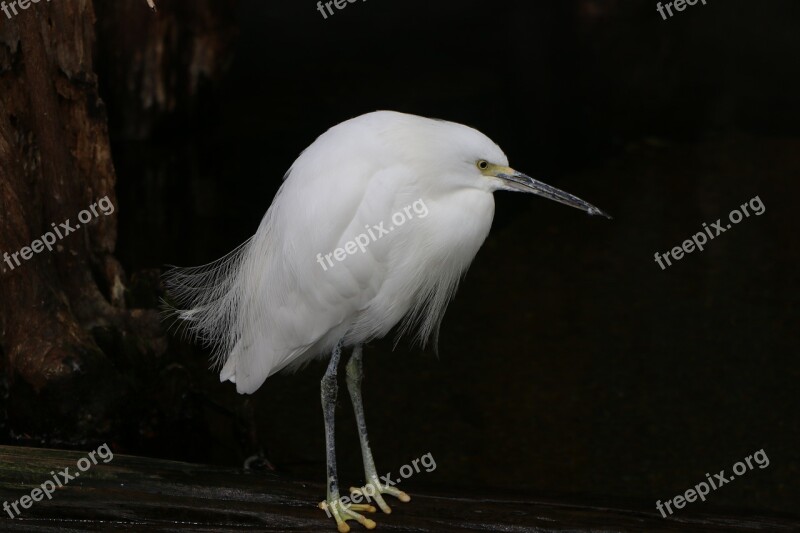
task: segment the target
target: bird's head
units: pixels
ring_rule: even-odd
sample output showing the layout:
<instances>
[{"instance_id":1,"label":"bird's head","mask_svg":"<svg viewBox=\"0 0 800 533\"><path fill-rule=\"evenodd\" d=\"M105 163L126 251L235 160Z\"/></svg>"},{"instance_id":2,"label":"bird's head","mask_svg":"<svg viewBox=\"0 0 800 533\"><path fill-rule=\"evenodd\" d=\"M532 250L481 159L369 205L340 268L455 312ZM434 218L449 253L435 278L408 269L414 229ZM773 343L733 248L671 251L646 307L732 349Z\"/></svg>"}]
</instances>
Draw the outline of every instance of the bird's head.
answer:
<instances>
[{"instance_id":1,"label":"bird's head","mask_svg":"<svg viewBox=\"0 0 800 533\"><path fill-rule=\"evenodd\" d=\"M398 154L430 180L429 185L445 191L451 191L464 188L479 189L490 193L499 190L504 190L531 193L583 210L592 215L611 217L598 208L573 195L537 180L510 167L506 156L496 143L479 131L461 124L392 112L379 112L374 114L384 126L394 154Z\"/></svg>"},{"instance_id":2,"label":"bird's head","mask_svg":"<svg viewBox=\"0 0 800 533\"><path fill-rule=\"evenodd\" d=\"M459 135L462 139L460 153L463 171L474 184L491 192L502 190L531 193L573 207L583 210L592 215L601 215L611 219L610 216L598 208L571 194L537 180L508 166L508 159L499 147L489 138L477 130L464 126L454 124L454 130L459 129Z\"/></svg>"}]
</instances>

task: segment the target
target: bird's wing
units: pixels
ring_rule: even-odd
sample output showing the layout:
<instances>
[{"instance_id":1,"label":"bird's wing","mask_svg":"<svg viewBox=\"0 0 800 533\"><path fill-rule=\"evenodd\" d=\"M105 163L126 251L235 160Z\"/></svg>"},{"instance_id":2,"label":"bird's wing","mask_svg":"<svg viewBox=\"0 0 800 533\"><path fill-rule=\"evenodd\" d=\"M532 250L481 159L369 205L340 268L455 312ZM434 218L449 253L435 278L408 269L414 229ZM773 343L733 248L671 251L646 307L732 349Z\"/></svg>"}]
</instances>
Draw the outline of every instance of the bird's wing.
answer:
<instances>
[{"instance_id":1,"label":"bird's wing","mask_svg":"<svg viewBox=\"0 0 800 533\"><path fill-rule=\"evenodd\" d=\"M379 233L371 228L388 219L409 175L408 170L402 167L378 169L361 162L362 167L345 176L317 175L300 179L289 176L250 244L240 268L236 284L240 297L235 324L235 334L238 340L223 368L220 378L235 381L240 392L253 392L270 375L293 363L297 365L320 353L329 351L347 332L360 312L378 292L385 278L389 239L373 240L369 233Z\"/></svg>"},{"instance_id":2,"label":"bird's wing","mask_svg":"<svg viewBox=\"0 0 800 533\"><path fill-rule=\"evenodd\" d=\"M299 365L315 355L328 351L347 334L358 314L378 292L385 279L391 238L384 236L343 257L339 248L354 251L346 244L362 235L369 235L368 229L389 219L398 204L414 202L411 193L414 176L408 167L387 165L380 157L384 146L369 130L349 137L356 139L348 148L325 138L337 134L336 127L322 136L298 158L253 237L229 256L213 264L195 269L176 269L167 276L167 285L180 306L179 316L189 324L189 331L214 347L218 363L223 363L221 379L234 381L240 393L253 393L268 376L290 365Z\"/></svg>"}]
</instances>

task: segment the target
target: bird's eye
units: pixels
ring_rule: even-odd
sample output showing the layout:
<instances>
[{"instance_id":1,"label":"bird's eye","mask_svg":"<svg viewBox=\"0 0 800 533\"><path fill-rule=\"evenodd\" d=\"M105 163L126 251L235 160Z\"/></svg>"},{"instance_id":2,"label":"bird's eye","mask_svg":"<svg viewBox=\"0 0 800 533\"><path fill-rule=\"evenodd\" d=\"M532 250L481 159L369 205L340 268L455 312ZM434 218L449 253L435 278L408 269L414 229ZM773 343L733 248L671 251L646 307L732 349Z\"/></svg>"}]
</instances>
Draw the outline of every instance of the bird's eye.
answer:
<instances>
[{"instance_id":1,"label":"bird's eye","mask_svg":"<svg viewBox=\"0 0 800 533\"><path fill-rule=\"evenodd\" d=\"M481 170L485 170L489 167L489 163L485 160L481 160L477 162L477 167Z\"/></svg>"}]
</instances>

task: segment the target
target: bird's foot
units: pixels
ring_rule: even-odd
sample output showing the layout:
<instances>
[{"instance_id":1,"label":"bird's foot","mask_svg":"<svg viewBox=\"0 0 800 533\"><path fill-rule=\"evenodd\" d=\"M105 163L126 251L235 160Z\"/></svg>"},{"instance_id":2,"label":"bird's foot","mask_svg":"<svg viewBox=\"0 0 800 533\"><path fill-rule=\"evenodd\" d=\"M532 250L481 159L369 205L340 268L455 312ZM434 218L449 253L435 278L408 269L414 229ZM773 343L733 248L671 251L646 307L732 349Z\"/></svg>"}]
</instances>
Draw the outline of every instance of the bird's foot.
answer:
<instances>
[{"instance_id":1,"label":"bird's foot","mask_svg":"<svg viewBox=\"0 0 800 533\"><path fill-rule=\"evenodd\" d=\"M368 504L358 504L344 503L341 498L331 501L324 501L319 503L319 508L325 511L328 516L334 518L337 524L338 531L341 533L347 533L351 530L347 522L349 520L355 520L369 530L376 528L376 523L372 520L363 516L359 511L372 513L376 512L376 508Z\"/></svg>"},{"instance_id":2,"label":"bird's foot","mask_svg":"<svg viewBox=\"0 0 800 533\"><path fill-rule=\"evenodd\" d=\"M359 496L364 498L369 502L372 498L385 514L391 513L391 509L382 496L382 494L389 494L397 498L402 502L406 503L410 501L410 496L406 493L400 490L386 484L382 484L376 479L361 488L355 487L350 487L351 499L354 499Z\"/></svg>"}]
</instances>

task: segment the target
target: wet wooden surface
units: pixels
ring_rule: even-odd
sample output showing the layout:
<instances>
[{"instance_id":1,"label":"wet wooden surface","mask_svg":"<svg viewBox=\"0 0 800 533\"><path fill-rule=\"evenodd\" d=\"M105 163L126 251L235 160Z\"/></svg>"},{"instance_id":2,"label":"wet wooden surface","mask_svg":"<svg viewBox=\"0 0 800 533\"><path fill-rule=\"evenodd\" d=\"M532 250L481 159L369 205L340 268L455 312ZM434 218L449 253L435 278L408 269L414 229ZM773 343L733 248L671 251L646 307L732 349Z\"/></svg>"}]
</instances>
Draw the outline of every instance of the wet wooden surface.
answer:
<instances>
[{"instance_id":1,"label":"wet wooden surface","mask_svg":"<svg viewBox=\"0 0 800 533\"><path fill-rule=\"evenodd\" d=\"M271 474L120 455L116 454L107 464L102 461L54 492L52 499L34 503L17 518L11 519L5 511L0 522L0 531L23 532L89 531L225 532L230 531L335 531L334 522L315 506L324 490L323 485L284 478ZM378 531L438 532L443 531L498 531L507 532L540 531L608 532L615 531L653 532L684 531L800 531L800 522L789 518L703 515L684 513L666 521L655 512L541 500L437 493L414 493L410 504L395 504L391 515L371 515L378 523ZM87 453L0 446L0 503L17 501L67 466L74 476L79 461ZM359 524L353 524L352 532L365 531Z\"/></svg>"}]
</instances>

